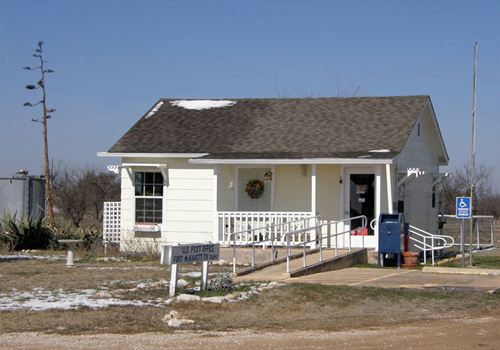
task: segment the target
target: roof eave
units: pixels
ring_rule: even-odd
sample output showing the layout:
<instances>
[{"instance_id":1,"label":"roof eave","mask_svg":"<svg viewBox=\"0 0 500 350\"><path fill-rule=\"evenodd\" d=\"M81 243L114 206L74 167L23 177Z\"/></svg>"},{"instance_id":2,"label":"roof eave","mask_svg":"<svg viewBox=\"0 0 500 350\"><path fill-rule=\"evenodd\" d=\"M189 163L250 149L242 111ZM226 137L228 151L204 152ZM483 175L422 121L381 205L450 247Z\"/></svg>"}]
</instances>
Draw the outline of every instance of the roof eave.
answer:
<instances>
[{"instance_id":1,"label":"roof eave","mask_svg":"<svg viewBox=\"0 0 500 350\"><path fill-rule=\"evenodd\" d=\"M196 159L194 158L189 160L190 163L195 164L205 164L216 165L233 164L237 165L239 164L243 165L248 164L317 164L358 164L362 165L375 164L393 164L393 159L356 158L309 158L287 159L209 159L205 158L201 159Z\"/></svg>"},{"instance_id":2,"label":"roof eave","mask_svg":"<svg viewBox=\"0 0 500 350\"><path fill-rule=\"evenodd\" d=\"M111 157L134 158L193 158L202 157L208 155L208 153L138 153L116 152L97 152L97 157Z\"/></svg>"}]
</instances>

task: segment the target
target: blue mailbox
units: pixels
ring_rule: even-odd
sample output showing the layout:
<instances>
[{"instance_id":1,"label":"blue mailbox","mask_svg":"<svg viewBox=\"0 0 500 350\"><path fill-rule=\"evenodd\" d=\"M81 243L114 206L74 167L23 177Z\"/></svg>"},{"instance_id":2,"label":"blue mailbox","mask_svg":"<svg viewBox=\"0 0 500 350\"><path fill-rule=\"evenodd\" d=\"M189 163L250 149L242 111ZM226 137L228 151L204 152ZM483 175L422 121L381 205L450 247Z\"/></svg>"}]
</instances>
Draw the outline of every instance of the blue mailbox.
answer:
<instances>
[{"instance_id":1,"label":"blue mailbox","mask_svg":"<svg viewBox=\"0 0 500 350\"><path fill-rule=\"evenodd\" d=\"M404 214L400 213L395 214L380 214L379 219L379 239L378 264L380 267L380 259L382 254L382 258L387 254L392 254L396 255L398 269L401 265L401 254L404 250L404 241L405 225Z\"/></svg>"}]
</instances>

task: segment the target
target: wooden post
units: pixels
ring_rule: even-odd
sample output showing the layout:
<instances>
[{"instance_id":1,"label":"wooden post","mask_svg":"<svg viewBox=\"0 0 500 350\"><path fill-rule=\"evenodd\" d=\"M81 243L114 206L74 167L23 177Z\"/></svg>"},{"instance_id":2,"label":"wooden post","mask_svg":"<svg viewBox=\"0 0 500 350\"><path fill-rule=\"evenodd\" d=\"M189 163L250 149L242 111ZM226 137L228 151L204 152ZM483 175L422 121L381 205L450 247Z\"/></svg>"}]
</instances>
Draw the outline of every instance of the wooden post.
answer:
<instances>
[{"instance_id":1,"label":"wooden post","mask_svg":"<svg viewBox=\"0 0 500 350\"><path fill-rule=\"evenodd\" d=\"M381 165L377 163L376 167L375 176L375 215L374 219L376 220L375 233L374 231L375 237L375 250L378 251L379 229L378 221L381 211Z\"/></svg>"},{"instance_id":2,"label":"wooden post","mask_svg":"<svg viewBox=\"0 0 500 350\"><path fill-rule=\"evenodd\" d=\"M391 171L390 164L386 164L385 171L386 169L386 178L387 198L387 206L388 206L387 210L389 214L393 214L393 209L392 190Z\"/></svg>"},{"instance_id":3,"label":"wooden post","mask_svg":"<svg viewBox=\"0 0 500 350\"><path fill-rule=\"evenodd\" d=\"M215 165L213 173L213 185L214 189L213 190L213 201L214 199L213 208L213 227L212 242L216 242L220 241L219 232L220 226L219 228L218 207L218 182L219 166Z\"/></svg>"},{"instance_id":4,"label":"wooden post","mask_svg":"<svg viewBox=\"0 0 500 350\"><path fill-rule=\"evenodd\" d=\"M317 188L317 165L312 163L311 168L311 214L313 217L317 215L316 200L317 192L316 194ZM315 240L316 240L318 236L316 230L315 230L311 232L311 240L313 240L314 241L310 244L312 248L316 248L316 244Z\"/></svg>"},{"instance_id":5,"label":"wooden post","mask_svg":"<svg viewBox=\"0 0 500 350\"><path fill-rule=\"evenodd\" d=\"M172 264L171 267L171 275L169 287L169 296L171 297L175 297L176 292L177 276L177 264Z\"/></svg>"},{"instance_id":6,"label":"wooden post","mask_svg":"<svg viewBox=\"0 0 500 350\"><path fill-rule=\"evenodd\" d=\"M202 266L202 271L200 289L202 291L207 289L208 277L208 270L209 262L207 261L203 261Z\"/></svg>"}]
</instances>

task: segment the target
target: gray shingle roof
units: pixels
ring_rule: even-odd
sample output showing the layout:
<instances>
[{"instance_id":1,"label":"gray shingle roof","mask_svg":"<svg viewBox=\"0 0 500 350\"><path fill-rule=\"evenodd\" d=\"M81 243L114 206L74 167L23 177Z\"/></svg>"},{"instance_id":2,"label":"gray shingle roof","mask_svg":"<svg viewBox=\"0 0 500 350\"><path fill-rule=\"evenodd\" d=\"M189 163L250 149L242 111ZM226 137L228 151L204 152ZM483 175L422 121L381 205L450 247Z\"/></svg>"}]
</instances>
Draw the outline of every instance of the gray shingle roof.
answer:
<instances>
[{"instance_id":1,"label":"gray shingle roof","mask_svg":"<svg viewBox=\"0 0 500 350\"><path fill-rule=\"evenodd\" d=\"M172 104L173 99L162 99L163 104L155 113L146 114L119 139L108 151L114 153L209 153L208 158L350 158L366 155L370 150L388 149L391 153L369 153L374 158L391 158L401 151L415 123L429 98L428 96L399 96L393 97L315 98L285 99L231 99L235 104L231 106L201 110L190 110Z\"/></svg>"}]
</instances>

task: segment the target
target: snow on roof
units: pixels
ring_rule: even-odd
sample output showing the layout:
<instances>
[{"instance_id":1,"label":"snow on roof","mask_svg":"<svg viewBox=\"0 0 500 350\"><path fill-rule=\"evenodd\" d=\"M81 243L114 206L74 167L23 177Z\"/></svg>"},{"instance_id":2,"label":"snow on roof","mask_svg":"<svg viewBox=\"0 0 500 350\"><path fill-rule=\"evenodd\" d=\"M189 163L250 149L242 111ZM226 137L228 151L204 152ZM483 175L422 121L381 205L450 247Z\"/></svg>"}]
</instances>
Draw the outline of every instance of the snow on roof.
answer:
<instances>
[{"instance_id":1,"label":"snow on roof","mask_svg":"<svg viewBox=\"0 0 500 350\"><path fill-rule=\"evenodd\" d=\"M157 103L146 116L145 118L149 118L156 113L163 104L163 101L161 101Z\"/></svg>"},{"instance_id":2,"label":"snow on roof","mask_svg":"<svg viewBox=\"0 0 500 350\"><path fill-rule=\"evenodd\" d=\"M172 105L191 110L201 110L215 108L220 108L232 106L237 103L235 101L225 100L178 100L169 102Z\"/></svg>"},{"instance_id":3,"label":"snow on roof","mask_svg":"<svg viewBox=\"0 0 500 350\"><path fill-rule=\"evenodd\" d=\"M369 150L370 153L388 153L391 151L388 149L378 149L374 150Z\"/></svg>"}]
</instances>

